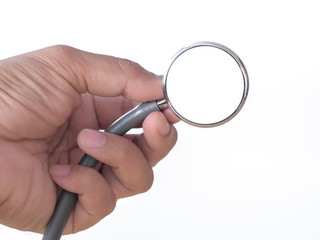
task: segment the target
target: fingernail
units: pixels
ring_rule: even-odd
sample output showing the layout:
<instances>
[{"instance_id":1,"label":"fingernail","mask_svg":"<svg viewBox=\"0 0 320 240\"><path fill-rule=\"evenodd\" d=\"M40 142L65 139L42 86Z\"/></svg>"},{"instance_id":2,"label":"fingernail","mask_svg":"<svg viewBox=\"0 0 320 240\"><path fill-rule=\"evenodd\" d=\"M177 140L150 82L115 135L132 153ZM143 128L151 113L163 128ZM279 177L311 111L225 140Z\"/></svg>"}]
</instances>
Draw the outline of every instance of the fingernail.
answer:
<instances>
[{"instance_id":1,"label":"fingernail","mask_svg":"<svg viewBox=\"0 0 320 240\"><path fill-rule=\"evenodd\" d=\"M81 141L83 141L86 146L90 148L99 148L103 146L105 142L105 137L104 133L100 132L95 130L85 129L82 134L81 137Z\"/></svg>"},{"instance_id":2,"label":"fingernail","mask_svg":"<svg viewBox=\"0 0 320 240\"><path fill-rule=\"evenodd\" d=\"M71 169L69 165L55 165L50 168L50 173L55 176L60 177L66 177L69 173Z\"/></svg>"},{"instance_id":3,"label":"fingernail","mask_svg":"<svg viewBox=\"0 0 320 240\"><path fill-rule=\"evenodd\" d=\"M164 136L167 136L169 134L170 130L170 126L166 119L165 120L165 124L163 120L158 120L161 122L159 123L161 126L158 131L159 131L160 134Z\"/></svg>"}]
</instances>

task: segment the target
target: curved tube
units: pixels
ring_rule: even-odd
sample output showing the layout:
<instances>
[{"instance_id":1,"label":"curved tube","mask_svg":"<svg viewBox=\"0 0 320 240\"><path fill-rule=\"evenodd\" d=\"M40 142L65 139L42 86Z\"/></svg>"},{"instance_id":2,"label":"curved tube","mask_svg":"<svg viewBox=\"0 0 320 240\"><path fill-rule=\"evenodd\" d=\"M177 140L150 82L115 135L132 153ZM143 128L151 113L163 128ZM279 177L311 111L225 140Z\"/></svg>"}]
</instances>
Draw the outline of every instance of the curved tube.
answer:
<instances>
[{"instance_id":1,"label":"curved tube","mask_svg":"<svg viewBox=\"0 0 320 240\"><path fill-rule=\"evenodd\" d=\"M57 203L53 214L47 226L46 232L44 233L43 240L58 240L60 239L68 219L76 203L78 198L77 194L66 191L63 191ZM134 127L140 123L152 112L156 111L160 111L156 101L142 103L121 117L117 120L104 131L115 134L122 136L133 127ZM86 154L82 158L78 164L81 165L93 168L97 165L98 161L92 157Z\"/></svg>"}]
</instances>

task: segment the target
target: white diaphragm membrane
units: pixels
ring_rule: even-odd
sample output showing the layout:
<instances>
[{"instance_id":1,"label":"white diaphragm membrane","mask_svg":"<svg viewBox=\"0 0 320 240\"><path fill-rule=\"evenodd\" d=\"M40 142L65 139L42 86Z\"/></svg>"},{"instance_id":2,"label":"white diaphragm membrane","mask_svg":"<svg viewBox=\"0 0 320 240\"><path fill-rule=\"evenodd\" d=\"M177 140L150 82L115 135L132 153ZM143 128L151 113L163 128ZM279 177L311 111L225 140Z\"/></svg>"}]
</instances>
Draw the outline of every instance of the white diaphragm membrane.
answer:
<instances>
[{"instance_id":1,"label":"white diaphragm membrane","mask_svg":"<svg viewBox=\"0 0 320 240\"><path fill-rule=\"evenodd\" d=\"M244 103L248 90L248 80L245 69L240 59L224 50L222 45L211 43L209 44L203 44L195 45L187 49L182 49L174 58L164 77L164 84L165 94L170 106L177 115L183 120L195 125L204 126L209 126L222 123L229 118L231 119L240 109Z\"/></svg>"}]
</instances>

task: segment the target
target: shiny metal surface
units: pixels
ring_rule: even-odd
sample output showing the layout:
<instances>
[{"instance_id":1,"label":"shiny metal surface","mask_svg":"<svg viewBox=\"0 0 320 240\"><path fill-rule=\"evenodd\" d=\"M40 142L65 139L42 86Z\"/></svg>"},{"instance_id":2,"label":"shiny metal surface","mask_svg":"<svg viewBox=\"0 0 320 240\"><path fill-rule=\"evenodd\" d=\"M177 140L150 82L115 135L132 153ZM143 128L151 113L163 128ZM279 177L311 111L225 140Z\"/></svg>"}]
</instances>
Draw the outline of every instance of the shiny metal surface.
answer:
<instances>
[{"instance_id":1,"label":"shiny metal surface","mask_svg":"<svg viewBox=\"0 0 320 240\"><path fill-rule=\"evenodd\" d=\"M161 100L157 100L156 102L160 110L162 110L169 107L169 105L167 101L165 100L167 99L159 99Z\"/></svg>"},{"instance_id":2,"label":"shiny metal surface","mask_svg":"<svg viewBox=\"0 0 320 240\"><path fill-rule=\"evenodd\" d=\"M183 121L194 126L206 128L219 126L229 121L238 114L244 105L246 101L248 95L249 87L249 79L247 71L242 61L237 54L227 47L218 43L212 42L202 41L204 42L197 42L183 48L174 55L163 77L162 85L163 85L164 96L166 103L177 116ZM217 122L210 123L208 124L198 123L184 117L176 110L172 104L168 95L167 88L167 77L170 71L171 67L174 63L179 57L183 53L197 47L202 47L204 46L217 48L225 52L231 56L238 65L241 71L243 79L243 92L241 100L239 104L235 110L227 117ZM164 107L163 100L161 102Z\"/></svg>"}]
</instances>

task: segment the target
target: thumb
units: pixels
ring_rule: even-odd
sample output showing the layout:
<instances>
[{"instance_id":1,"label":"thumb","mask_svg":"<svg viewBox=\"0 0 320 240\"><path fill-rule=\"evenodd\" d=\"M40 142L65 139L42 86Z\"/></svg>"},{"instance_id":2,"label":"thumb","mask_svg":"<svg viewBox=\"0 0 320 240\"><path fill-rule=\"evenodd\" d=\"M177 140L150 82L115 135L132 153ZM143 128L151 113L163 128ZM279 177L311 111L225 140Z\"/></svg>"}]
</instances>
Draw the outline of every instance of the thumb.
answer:
<instances>
[{"instance_id":1,"label":"thumb","mask_svg":"<svg viewBox=\"0 0 320 240\"><path fill-rule=\"evenodd\" d=\"M86 167L78 165L55 165L50 168L51 176L57 185L66 190L78 194L78 201L66 225L64 234L69 233L74 233L90 227L112 212L116 203L115 197L108 184L105 180L96 170Z\"/></svg>"}]
</instances>

